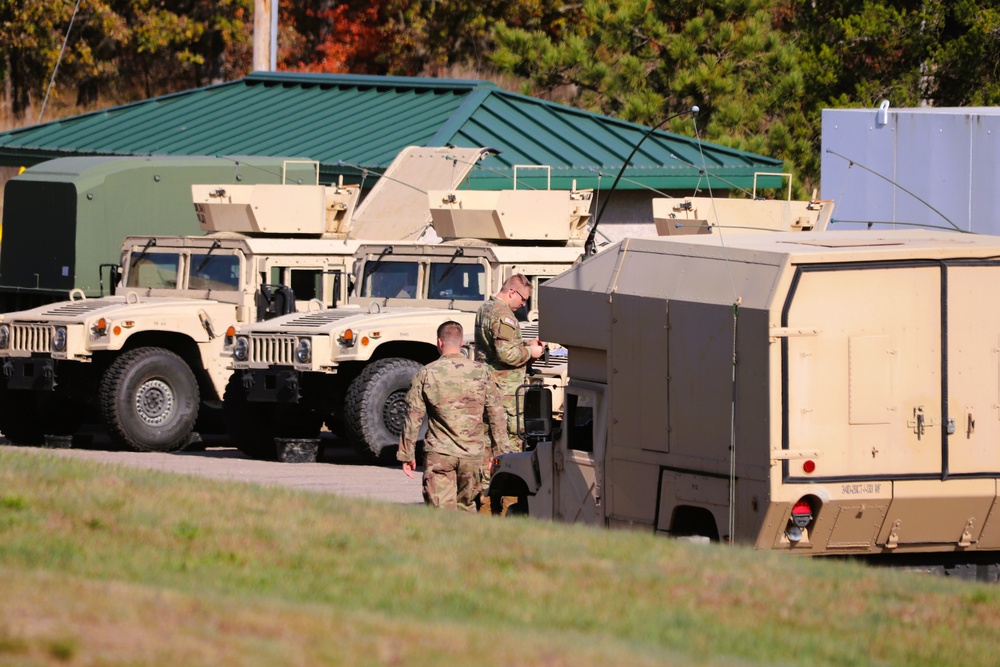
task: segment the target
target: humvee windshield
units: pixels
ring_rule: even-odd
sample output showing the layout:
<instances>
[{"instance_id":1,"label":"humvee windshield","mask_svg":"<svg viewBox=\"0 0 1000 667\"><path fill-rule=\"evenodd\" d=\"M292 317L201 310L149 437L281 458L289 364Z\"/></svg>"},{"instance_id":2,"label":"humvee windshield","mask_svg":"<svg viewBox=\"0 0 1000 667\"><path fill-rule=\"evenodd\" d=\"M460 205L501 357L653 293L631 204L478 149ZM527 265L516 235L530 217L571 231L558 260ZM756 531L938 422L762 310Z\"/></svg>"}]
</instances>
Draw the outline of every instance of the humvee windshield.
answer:
<instances>
[{"instance_id":1,"label":"humvee windshield","mask_svg":"<svg viewBox=\"0 0 1000 667\"><path fill-rule=\"evenodd\" d=\"M428 297L432 299L447 299L481 301L485 300L486 284L485 266L478 264L439 264L430 265Z\"/></svg>"},{"instance_id":2,"label":"humvee windshield","mask_svg":"<svg viewBox=\"0 0 1000 667\"><path fill-rule=\"evenodd\" d=\"M190 260L191 274L189 282L189 289L205 289L227 291L239 291L239 258L234 255L204 254L192 254Z\"/></svg>"},{"instance_id":3,"label":"humvee windshield","mask_svg":"<svg viewBox=\"0 0 1000 667\"><path fill-rule=\"evenodd\" d=\"M159 252L137 251L131 254L126 282L126 287L161 289L177 289L180 275L180 252ZM188 264L191 272L188 282L188 288L198 290L210 290L235 291L239 289L239 257L235 255L214 254L206 253L191 254Z\"/></svg>"},{"instance_id":4,"label":"humvee windshield","mask_svg":"<svg viewBox=\"0 0 1000 667\"><path fill-rule=\"evenodd\" d=\"M419 262L376 262L366 263L359 295L363 297L386 298L416 298L418 285L419 267Z\"/></svg>"},{"instance_id":5,"label":"humvee windshield","mask_svg":"<svg viewBox=\"0 0 1000 667\"><path fill-rule=\"evenodd\" d=\"M439 299L481 301L485 299L486 289L486 271L482 264L465 263L441 262L428 265L428 282L426 298ZM382 262L369 262L365 267L359 295L363 297L386 298L417 298L419 291L419 262Z\"/></svg>"},{"instance_id":6,"label":"humvee windshield","mask_svg":"<svg viewBox=\"0 0 1000 667\"><path fill-rule=\"evenodd\" d=\"M176 289L179 270L179 253L159 253L141 251L132 253L129 272L126 283L126 287L137 287L171 289Z\"/></svg>"}]
</instances>

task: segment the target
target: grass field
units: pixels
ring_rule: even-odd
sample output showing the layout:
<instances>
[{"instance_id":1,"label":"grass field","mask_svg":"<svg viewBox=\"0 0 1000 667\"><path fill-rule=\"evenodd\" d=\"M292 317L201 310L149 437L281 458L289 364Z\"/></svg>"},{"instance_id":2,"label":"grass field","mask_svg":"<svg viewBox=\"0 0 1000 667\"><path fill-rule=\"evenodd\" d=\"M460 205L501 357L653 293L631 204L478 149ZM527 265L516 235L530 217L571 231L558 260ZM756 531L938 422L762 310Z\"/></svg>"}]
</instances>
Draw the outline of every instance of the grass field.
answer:
<instances>
[{"instance_id":1,"label":"grass field","mask_svg":"<svg viewBox=\"0 0 1000 667\"><path fill-rule=\"evenodd\" d=\"M1000 587L836 562L822 562L715 545L693 545L635 533L612 532L519 519L500 520L233 483L223 483L0 450L0 665L545 665L994 665L1000 648Z\"/></svg>"}]
</instances>

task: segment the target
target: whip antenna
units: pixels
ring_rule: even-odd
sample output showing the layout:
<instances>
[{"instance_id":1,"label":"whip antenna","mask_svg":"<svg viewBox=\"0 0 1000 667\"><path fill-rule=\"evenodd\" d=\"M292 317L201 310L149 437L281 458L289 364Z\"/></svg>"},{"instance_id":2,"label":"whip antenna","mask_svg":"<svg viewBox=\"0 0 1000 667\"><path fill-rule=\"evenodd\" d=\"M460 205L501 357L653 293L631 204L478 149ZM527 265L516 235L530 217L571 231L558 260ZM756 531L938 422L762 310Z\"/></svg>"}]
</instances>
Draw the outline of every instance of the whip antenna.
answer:
<instances>
[{"instance_id":1,"label":"whip antenna","mask_svg":"<svg viewBox=\"0 0 1000 667\"><path fill-rule=\"evenodd\" d=\"M608 193L596 217L584 246L585 250L585 255L591 255L595 253L595 241L596 231L605 209L617 185L621 179L630 162L644 141L654 132L668 122L676 118L686 114L697 114L700 110L698 106L692 106L690 109L671 115L656 125L648 129L636 144L630 154L625 160Z\"/></svg>"}]
</instances>

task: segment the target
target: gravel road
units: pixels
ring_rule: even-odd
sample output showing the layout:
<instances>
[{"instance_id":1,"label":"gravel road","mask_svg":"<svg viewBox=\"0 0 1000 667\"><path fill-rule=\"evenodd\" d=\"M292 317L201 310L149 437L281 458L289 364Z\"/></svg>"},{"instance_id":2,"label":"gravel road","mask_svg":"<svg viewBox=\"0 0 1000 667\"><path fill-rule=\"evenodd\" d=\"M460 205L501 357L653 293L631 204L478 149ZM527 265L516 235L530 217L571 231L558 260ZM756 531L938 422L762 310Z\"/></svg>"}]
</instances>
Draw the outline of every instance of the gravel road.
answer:
<instances>
[{"instance_id":1,"label":"gravel road","mask_svg":"<svg viewBox=\"0 0 1000 667\"><path fill-rule=\"evenodd\" d=\"M64 449L17 447L18 451L41 456L59 456L210 478L279 486L398 503L422 503L420 473L413 479L408 478L399 467L384 467L365 464L350 447L331 439L325 439L321 462L296 464L259 461L249 459L222 438L206 437L205 449L166 454L116 451L99 435L83 448L76 447ZM10 446L5 439L0 438L0 444Z\"/></svg>"}]
</instances>

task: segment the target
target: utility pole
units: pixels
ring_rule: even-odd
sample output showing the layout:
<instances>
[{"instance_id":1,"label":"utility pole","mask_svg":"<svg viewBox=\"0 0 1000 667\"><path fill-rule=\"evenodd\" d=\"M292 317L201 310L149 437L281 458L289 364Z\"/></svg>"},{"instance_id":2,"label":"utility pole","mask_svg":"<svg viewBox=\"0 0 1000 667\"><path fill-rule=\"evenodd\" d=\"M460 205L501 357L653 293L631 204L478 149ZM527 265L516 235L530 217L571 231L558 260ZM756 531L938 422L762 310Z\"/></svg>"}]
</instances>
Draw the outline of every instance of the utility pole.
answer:
<instances>
[{"instance_id":1,"label":"utility pole","mask_svg":"<svg viewBox=\"0 0 1000 667\"><path fill-rule=\"evenodd\" d=\"M277 60L278 0L255 0L254 9L253 71L276 71Z\"/></svg>"}]
</instances>

